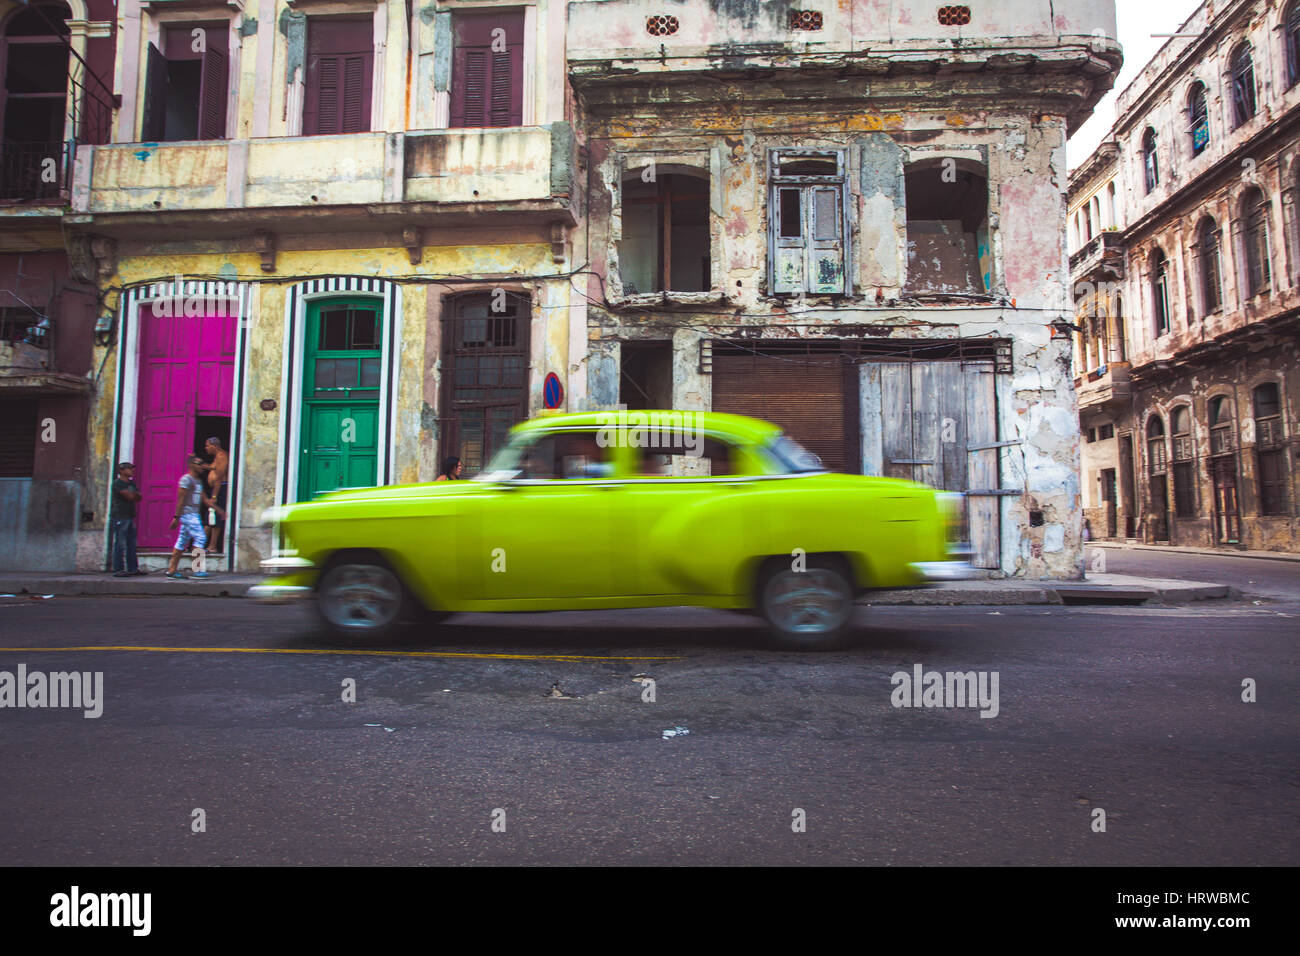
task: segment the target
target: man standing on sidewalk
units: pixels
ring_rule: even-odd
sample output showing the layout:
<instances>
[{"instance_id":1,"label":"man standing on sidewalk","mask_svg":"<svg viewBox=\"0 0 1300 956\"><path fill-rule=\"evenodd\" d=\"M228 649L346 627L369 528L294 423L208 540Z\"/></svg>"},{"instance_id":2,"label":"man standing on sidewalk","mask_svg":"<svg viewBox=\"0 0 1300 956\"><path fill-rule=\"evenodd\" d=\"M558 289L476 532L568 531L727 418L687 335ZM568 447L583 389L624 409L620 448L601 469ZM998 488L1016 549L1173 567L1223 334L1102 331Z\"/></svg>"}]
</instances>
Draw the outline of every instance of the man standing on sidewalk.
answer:
<instances>
[{"instance_id":1,"label":"man standing on sidewalk","mask_svg":"<svg viewBox=\"0 0 1300 956\"><path fill-rule=\"evenodd\" d=\"M110 526L112 534L112 569L115 577L123 577L139 575L137 555L137 502L143 497L133 479L135 465L129 462L120 462L117 467L117 476L112 484L112 495L110 513Z\"/></svg>"},{"instance_id":2,"label":"man standing on sidewalk","mask_svg":"<svg viewBox=\"0 0 1300 956\"><path fill-rule=\"evenodd\" d=\"M174 579L185 578L178 569L181 554L194 546L200 553L207 541L200 517L200 508L213 506L213 502L204 492L204 477L205 463L197 456L190 456L187 461L188 471L178 482L178 492L174 516L170 524L170 529L178 529L178 534L169 563L166 577ZM206 571L195 571L194 576L208 576Z\"/></svg>"}]
</instances>

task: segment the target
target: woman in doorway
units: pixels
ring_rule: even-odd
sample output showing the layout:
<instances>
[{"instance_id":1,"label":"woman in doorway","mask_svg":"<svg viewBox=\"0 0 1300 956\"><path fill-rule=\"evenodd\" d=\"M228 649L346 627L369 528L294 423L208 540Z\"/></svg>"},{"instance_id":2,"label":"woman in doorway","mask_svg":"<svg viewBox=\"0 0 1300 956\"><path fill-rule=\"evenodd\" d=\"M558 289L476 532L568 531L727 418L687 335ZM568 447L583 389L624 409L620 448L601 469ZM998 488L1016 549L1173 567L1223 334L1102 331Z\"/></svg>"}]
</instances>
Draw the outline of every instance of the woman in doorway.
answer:
<instances>
[{"instance_id":1,"label":"woman in doorway","mask_svg":"<svg viewBox=\"0 0 1300 956\"><path fill-rule=\"evenodd\" d=\"M463 469L463 465L460 458L456 456L450 456L444 459L442 470L436 481L459 480Z\"/></svg>"}]
</instances>

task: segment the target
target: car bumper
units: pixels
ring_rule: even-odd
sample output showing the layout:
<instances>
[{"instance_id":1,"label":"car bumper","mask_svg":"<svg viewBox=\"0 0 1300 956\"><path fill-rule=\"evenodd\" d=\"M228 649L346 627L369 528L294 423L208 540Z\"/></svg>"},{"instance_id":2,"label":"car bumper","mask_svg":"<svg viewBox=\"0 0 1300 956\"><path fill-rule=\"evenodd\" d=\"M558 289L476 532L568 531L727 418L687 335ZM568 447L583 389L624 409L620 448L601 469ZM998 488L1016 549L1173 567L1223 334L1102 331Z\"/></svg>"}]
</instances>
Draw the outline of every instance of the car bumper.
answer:
<instances>
[{"instance_id":1,"label":"car bumper","mask_svg":"<svg viewBox=\"0 0 1300 956\"><path fill-rule=\"evenodd\" d=\"M916 562L909 565L909 569L919 576L925 583L939 583L953 581L968 580L976 576L976 570L966 561L939 561L937 562Z\"/></svg>"},{"instance_id":2,"label":"car bumper","mask_svg":"<svg viewBox=\"0 0 1300 956\"><path fill-rule=\"evenodd\" d=\"M261 567L270 577L266 583L250 588L247 596L261 603L272 604L292 603L310 598L314 590L313 586L316 569L310 561L296 557L278 557L262 561Z\"/></svg>"}]
</instances>

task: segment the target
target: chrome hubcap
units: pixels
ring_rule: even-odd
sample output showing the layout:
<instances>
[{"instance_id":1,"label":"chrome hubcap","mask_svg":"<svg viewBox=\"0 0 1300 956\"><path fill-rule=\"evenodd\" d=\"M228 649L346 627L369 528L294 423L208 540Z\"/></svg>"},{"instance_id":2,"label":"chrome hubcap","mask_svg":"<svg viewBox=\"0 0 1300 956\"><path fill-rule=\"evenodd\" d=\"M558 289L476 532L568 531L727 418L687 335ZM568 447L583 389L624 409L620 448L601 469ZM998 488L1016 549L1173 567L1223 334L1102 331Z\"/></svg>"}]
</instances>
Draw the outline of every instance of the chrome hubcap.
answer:
<instances>
[{"instance_id":1,"label":"chrome hubcap","mask_svg":"<svg viewBox=\"0 0 1300 956\"><path fill-rule=\"evenodd\" d=\"M784 571L770 579L765 589L765 604L772 622L783 631L801 633L819 633L831 631L843 624L852 612L852 596L846 584L839 575L825 569L810 569L804 572Z\"/></svg>"},{"instance_id":2,"label":"chrome hubcap","mask_svg":"<svg viewBox=\"0 0 1300 956\"><path fill-rule=\"evenodd\" d=\"M368 564L347 564L331 569L322 585L319 597L322 613L334 625L349 629L364 630L376 628L387 624L399 613L401 605L401 585L391 571L380 566Z\"/></svg>"}]
</instances>

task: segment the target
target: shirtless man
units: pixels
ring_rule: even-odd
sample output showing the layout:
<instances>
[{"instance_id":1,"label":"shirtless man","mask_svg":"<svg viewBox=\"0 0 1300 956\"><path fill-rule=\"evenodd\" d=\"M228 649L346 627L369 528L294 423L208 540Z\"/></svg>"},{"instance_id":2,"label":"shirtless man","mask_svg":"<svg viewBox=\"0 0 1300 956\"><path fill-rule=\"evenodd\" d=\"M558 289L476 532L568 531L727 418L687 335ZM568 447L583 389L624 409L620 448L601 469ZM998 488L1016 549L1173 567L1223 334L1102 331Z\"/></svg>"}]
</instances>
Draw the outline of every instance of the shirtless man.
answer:
<instances>
[{"instance_id":1,"label":"shirtless man","mask_svg":"<svg viewBox=\"0 0 1300 956\"><path fill-rule=\"evenodd\" d=\"M205 443L205 453L213 458L209 468L207 478L209 489L208 496L213 503L217 518L214 524L208 553L217 553L222 552L226 514L226 488L229 460L229 456L218 437L209 437Z\"/></svg>"}]
</instances>

